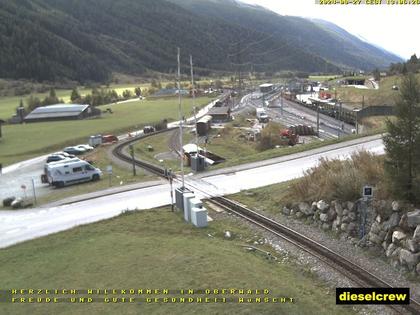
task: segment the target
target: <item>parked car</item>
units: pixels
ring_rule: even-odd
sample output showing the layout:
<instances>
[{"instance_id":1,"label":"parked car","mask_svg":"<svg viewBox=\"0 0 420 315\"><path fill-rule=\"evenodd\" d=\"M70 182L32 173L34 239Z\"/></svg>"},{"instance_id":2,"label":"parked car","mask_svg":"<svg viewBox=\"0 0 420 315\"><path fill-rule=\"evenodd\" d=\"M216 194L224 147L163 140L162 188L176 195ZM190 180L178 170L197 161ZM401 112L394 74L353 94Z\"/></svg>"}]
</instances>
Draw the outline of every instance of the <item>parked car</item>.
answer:
<instances>
[{"instance_id":1,"label":"parked car","mask_svg":"<svg viewBox=\"0 0 420 315\"><path fill-rule=\"evenodd\" d=\"M105 135L103 136L102 137L102 143L113 143L118 142L118 138L114 135Z\"/></svg>"},{"instance_id":2,"label":"parked car","mask_svg":"<svg viewBox=\"0 0 420 315\"><path fill-rule=\"evenodd\" d=\"M72 154L71 154L61 151L57 152L56 152L50 155L60 155L64 156L68 158L73 158L76 156Z\"/></svg>"},{"instance_id":3,"label":"parked car","mask_svg":"<svg viewBox=\"0 0 420 315\"><path fill-rule=\"evenodd\" d=\"M94 149L94 147L87 144L79 144L81 145L77 145L76 148L86 149L84 150L89 151L90 151Z\"/></svg>"},{"instance_id":4,"label":"parked car","mask_svg":"<svg viewBox=\"0 0 420 315\"><path fill-rule=\"evenodd\" d=\"M67 147L63 149L63 151L69 154L78 155L85 153L86 151L85 149L74 147Z\"/></svg>"},{"instance_id":5,"label":"parked car","mask_svg":"<svg viewBox=\"0 0 420 315\"><path fill-rule=\"evenodd\" d=\"M63 155L57 154L52 154L47 157L46 163L48 163L60 161L68 159L69 158Z\"/></svg>"}]
</instances>

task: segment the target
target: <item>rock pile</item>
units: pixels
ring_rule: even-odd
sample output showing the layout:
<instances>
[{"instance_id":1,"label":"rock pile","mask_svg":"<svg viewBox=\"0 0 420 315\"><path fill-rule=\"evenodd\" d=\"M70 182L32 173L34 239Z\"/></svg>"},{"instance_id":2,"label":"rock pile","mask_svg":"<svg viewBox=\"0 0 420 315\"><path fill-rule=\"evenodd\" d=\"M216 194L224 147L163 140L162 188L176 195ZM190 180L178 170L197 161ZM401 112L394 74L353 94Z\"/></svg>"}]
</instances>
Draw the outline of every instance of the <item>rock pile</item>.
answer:
<instances>
[{"instance_id":1,"label":"rock pile","mask_svg":"<svg viewBox=\"0 0 420 315\"><path fill-rule=\"evenodd\" d=\"M298 203L289 208L284 206L282 213L286 215L294 216L299 219L304 219L317 225L324 230L331 230L337 233L344 233L354 240L358 240L364 227L365 232L363 240L366 241L366 245L381 248L385 256L389 258L392 265L408 271L413 271L420 275L420 209L408 212L404 212L401 208L399 203L395 201L390 204L383 201L377 203L388 209L375 210L375 207L368 209L367 217L365 221L365 226L362 228L361 210L357 203L349 201L345 202L337 201L333 201L329 203L323 200L315 201L311 204L304 202Z\"/></svg>"}]
</instances>

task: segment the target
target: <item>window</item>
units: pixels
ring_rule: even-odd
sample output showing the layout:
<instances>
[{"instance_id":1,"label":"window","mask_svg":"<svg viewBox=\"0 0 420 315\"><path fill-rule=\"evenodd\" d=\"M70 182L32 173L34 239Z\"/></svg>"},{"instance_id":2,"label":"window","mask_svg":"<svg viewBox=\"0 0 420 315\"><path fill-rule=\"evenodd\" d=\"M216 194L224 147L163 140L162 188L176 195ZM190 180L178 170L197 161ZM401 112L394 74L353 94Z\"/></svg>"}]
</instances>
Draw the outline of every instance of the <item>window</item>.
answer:
<instances>
[{"instance_id":1,"label":"window","mask_svg":"<svg viewBox=\"0 0 420 315\"><path fill-rule=\"evenodd\" d=\"M77 168L73 168L73 171L74 173L78 172L82 172L82 167L75 167Z\"/></svg>"},{"instance_id":2,"label":"window","mask_svg":"<svg viewBox=\"0 0 420 315\"><path fill-rule=\"evenodd\" d=\"M86 165L85 168L86 171L92 171L95 169L90 165Z\"/></svg>"}]
</instances>

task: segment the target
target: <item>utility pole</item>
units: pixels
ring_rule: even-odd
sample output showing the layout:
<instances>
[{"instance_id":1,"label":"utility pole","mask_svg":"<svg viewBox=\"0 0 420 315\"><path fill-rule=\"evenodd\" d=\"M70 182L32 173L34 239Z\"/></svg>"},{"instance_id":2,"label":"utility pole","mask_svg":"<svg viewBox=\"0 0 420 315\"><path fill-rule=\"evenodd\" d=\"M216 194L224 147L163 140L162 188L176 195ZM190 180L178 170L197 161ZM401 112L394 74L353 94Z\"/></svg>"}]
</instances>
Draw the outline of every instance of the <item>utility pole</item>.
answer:
<instances>
[{"instance_id":1,"label":"utility pole","mask_svg":"<svg viewBox=\"0 0 420 315\"><path fill-rule=\"evenodd\" d=\"M181 102L181 95L180 82L181 78L180 69L180 49L178 46L177 53L177 57L178 69L177 73L178 75L177 82L179 106L178 105L179 113L179 126L180 153L181 157L180 162L181 171L182 183L182 188L183 190L185 186L184 175L184 160L183 139L183 120Z\"/></svg>"},{"instance_id":2,"label":"utility pole","mask_svg":"<svg viewBox=\"0 0 420 315\"><path fill-rule=\"evenodd\" d=\"M170 189L171 203L171 211L174 212L174 205L173 188L173 180L172 169L169 169L168 176L169 181L170 185Z\"/></svg>"},{"instance_id":3,"label":"utility pole","mask_svg":"<svg viewBox=\"0 0 420 315\"><path fill-rule=\"evenodd\" d=\"M238 70L239 88L239 94L241 93L242 89L242 75L241 70L242 72L241 65L242 60L241 55L241 42L238 42Z\"/></svg>"},{"instance_id":4,"label":"utility pole","mask_svg":"<svg viewBox=\"0 0 420 315\"><path fill-rule=\"evenodd\" d=\"M280 101L281 103L281 116L283 116L283 105L284 107L283 98L283 88L281 91Z\"/></svg>"},{"instance_id":5,"label":"utility pole","mask_svg":"<svg viewBox=\"0 0 420 315\"><path fill-rule=\"evenodd\" d=\"M317 134L319 138L320 136L320 112L319 103L317 103Z\"/></svg>"},{"instance_id":6,"label":"utility pole","mask_svg":"<svg viewBox=\"0 0 420 315\"><path fill-rule=\"evenodd\" d=\"M199 155L198 138L197 119L196 115L195 98L195 88L194 79L193 64L192 55L190 55L190 62L191 74L192 92L193 107L194 113L195 128L196 132L195 131L196 137L196 147L197 153L196 151L197 157L198 159Z\"/></svg>"},{"instance_id":7,"label":"utility pole","mask_svg":"<svg viewBox=\"0 0 420 315\"><path fill-rule=\"evenodd\" d=\"M342 118L342 103L340 99L339 104L339 119L341 122Z\"/></svg>"}]
</instances>

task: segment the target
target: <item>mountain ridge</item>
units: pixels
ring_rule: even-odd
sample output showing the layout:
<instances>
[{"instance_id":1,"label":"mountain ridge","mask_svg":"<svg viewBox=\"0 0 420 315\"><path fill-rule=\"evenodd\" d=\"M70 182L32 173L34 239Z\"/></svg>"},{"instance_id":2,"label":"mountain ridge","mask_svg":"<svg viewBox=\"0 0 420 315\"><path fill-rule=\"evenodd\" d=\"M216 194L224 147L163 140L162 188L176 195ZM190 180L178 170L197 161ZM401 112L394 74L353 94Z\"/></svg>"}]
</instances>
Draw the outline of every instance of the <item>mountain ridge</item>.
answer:
<instances>
[{"instance_id":1,"label":"mountain ridge","mask_svg":"<svg viewBox=\"0 0 420 315\"><path fill-rule=\"evenodd\" d=\"M207 74L213 71L233 72L238 71L276 71L287 70L309 72L338 72L342 68L371 68L396 61L395 56L382 53L383 59L363 57L358 60L349 54L335 60L327 54L329 49L322 49L318 43L310 41L305 31L308 21L300 18L283 17L262 7L256 7L234 1L206 0L121 0L117 1L107 0L0 0L0 78L29 79L41 81L75 80L80 82L95 81L108 81L112 72L141 75L150 71L174 73L176 65L176 48L181 47L183 53L182 60L184 66L188 65L188 55L192 53L198 73ZM336 41L318 26L321 38L329 38L334 45ZM283 28L287 30L287 34L282 33Z\"/></svg>"}]
</instances>

